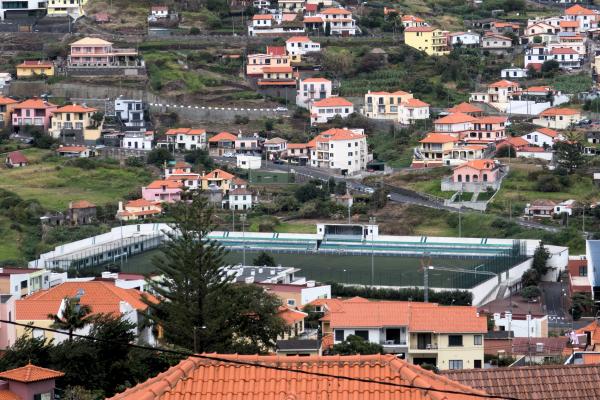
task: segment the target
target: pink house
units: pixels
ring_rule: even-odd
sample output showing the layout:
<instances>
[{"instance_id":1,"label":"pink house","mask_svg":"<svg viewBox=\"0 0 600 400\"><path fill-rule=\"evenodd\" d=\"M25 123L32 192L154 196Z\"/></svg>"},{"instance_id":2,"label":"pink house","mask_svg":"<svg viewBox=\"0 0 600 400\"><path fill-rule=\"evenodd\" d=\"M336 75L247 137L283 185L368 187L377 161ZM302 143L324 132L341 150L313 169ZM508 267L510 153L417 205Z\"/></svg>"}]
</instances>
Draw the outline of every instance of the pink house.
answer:
<instances>
[{"instance_id":1,"label":"pink house","mask_svg":"<svg viewBox=\"0 0 600 400\"><path fill-rule=\"evenodd\" d=\"M52 114L58 107L55 105L41 99L28 99L14 106L12 116L12 124L15 132L19 132L22 126L33 126L41 128L46 132L50 126L50 119Z\"/></svg>"},{"instance_id":2,"label":"pink house","mask_svg":"<svg viewBox=\"0 0 600 400\"><path fill-rule=\"evenodd\" d=\"M65 374L61 372L36 366L30 363L22 367L5 371L0 373L0 392L2 399L53 399L55 394L55 380L64 376Z\"/></svg>"},{"instance_id":3,"label":"pink house","mask_svg":"<svg viewBox=\"0 0 600 400\"><path fill-rule=\"evenodd\" d=\"M480 159L476 160L472 160L454 168L453 173L453 183L494 183L498 180L500 171L499 166L494 160L488 159Z\"/></svg>"},{"instance_id":4,"label":"pink house","mask_svg":"<svg viewBox=\"0 0 600 400\"><path fill-rule=\"evenodd\" d=\"M120 49L114 48L112 43L98 38L86 37L70 44L69 66L76 67L96 67L109 66L136 65L136 60L138 56L137 50L133 49Z\"/></svg>"},{"instance_id":5,"label":"pink house","mask_svg":"<svg viewBox=\"0 0 600 400\"><path fill-rule=\"evenodd\" d=\"M142 188L142 198L149 201L158 201L172 203L181 200L182 186L179 182L171 180L157 180Z\"/></svg>"}]
</instances>

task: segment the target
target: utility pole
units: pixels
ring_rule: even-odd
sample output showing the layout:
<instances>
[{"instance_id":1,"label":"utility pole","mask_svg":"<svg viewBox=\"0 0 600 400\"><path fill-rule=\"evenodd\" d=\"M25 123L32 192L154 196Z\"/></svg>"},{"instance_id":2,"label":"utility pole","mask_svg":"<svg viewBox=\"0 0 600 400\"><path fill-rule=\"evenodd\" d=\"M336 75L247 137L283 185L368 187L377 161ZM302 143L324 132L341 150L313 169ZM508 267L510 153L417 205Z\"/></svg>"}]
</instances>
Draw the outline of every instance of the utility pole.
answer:
<instances>
[{"instance_id":1,"label":"utility pole","mask_svg":"<svg viewBox=\"0 0 600 400\"><path fill-rule=\"evenodd\" d=\"M245 234L245 228L246 214L244 213L243 212L240 216L240 220L242 224L243 240L242 239L243 247L243 266L247 265L246 264L246 253Z\"/></svg>"},{"instance_id":2,"label":"utility pole","mask_svg":"<svg viewBox=\"0 0 600 400\"><path fill-rule=\"evenodd\" d=\"M376 222L376 217L370 217L369 220L371 232L371 282L372 287L374 284L374 226Z\"/></svg>"}]
</instances>

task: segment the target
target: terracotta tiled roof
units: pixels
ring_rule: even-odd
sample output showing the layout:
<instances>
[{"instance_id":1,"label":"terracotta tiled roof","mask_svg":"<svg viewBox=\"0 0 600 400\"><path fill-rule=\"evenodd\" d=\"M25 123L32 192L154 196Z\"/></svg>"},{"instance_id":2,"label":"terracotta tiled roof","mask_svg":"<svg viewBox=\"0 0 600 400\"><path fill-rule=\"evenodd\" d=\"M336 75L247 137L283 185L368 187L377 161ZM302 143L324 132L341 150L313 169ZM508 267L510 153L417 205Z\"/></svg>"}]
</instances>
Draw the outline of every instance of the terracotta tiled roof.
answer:
<instances>
[{"instance_id":1,"label":"terracotta tiled roof","mask_svg":"<svg viewBox=\"0 0 600 400\"><path fill-rule=\"evenodd\" d=\"M15 151L8 153L7 157L10 161L11 163L15 164L24 163L28 163L28 159L19 151Z\"/></svg>"},{"instance_id":2,"label":"terracotta tiled roof","mask_svg":"<svg viewBox=\"0 0 600 400\"><path fill-rule=\"evenodd\" d=\"M366 136L360 133L356 133L348 129L333 128L323 132L315 138L317 142L323 142L341 140L346 140L361 139Z\"/></svg>"},{"instance_id":3,"label":"terracotta tiled roof","mask_svg":"<svg viewBox=\"0 0 600 400\"><path fill-rule=\"evenodd\" d=\"M25 298L15 302L16 315L14 319L25 321L48 320L48 314L54 314L58 312L62 300L66 297L72 297L77 295L78 291L83 290L80 303L90 305L94 314L99 313L120 313L120 302L124 301L130 304L134 308L141 311L146 310L147 306L141 299L142 293L135 289L125 289L115 286L114 282L89 281L87 282L66 282L49 289L39 291ZM146 294L151 299L156 300L153 296Z\"/></svg>"},{"instance_id":4,"label":"terracotta tiled roof","mask_svg":"<svg viewBox=\"0 0 600 400\"><path fill-rule=\"evenodd\" d=\"M304 17L303 22L306 23L322 23L323 21L324 20L320 17L318 16L307 16L309 17Z\"/></svg>"},{"instance_id":5,"label":"terracotta tiled roof","mask_svg":"<svg viewBox=\"0 0 600 400\"><path fill-rule=\"evenodd\" d=\"M181 184L177 182L173 181L165 180L155 180L146 186L147 189L160 189L164 186L168 189L176 189L181 188Z\"/></svg>"},{"instance_id":6,"label":"terracotta tiled roof","mask_svg":"<svg viewBox=\"0 0 600 400\"><path fill-rule=\"evenodd\" d=\"M292 325L296 323L305 319L308 315L308 314L300 311L294 310L290 308L285 306L281 306L278 311L277 315L288 325Z\"/></svg>"},{"instance_id":7,"label":"terracotta tiled roof","mask_svg":"<svg viewBox=\"0 0 600 400\"><path fill-rule=\"evenodd\" d=\"M212 143L222 141L234 141L237 137L234 135L230 133L226 132L221 132L216 135L210 138L208 141Z\"/></svg>"},{"instance_id":8,"label":"terracotta tiled roof","mask_svg":"<svg viewBox=\"0 0 600 400\"><path fill-rule=\"evenodd\" d=\"M17 109L45 109L49 108L56 107L56 105L40 99L29 99L17 104L14 108Z\"/></svg>"},{"instance_id":9,"label":"terracotta tiled roof","mask_svg":"<svg viewBox=\"0 0 600 400\"><path fill-rule=\"evenodd\" d=\"M522 89L523 92L548 92L553 90L552 87L548 86L533 86L526 88Z\"/></svg>"},{"instance_id":10,"label":"terracotta tiled roof","mask_svg":"<svg viewBox=\"0 0 600 400\"><path fill-rule=\"evenodd\" d=\"M508 117L502 116L481 116L483 117L478 117L474 122L473 120L474 123L485 124L498 124L505 123L508 121Z\"/></svg>"},{"instance_id":11,"label":"terracotta tiled roof","mask_svg":"<svg viewBox=\"0 0 600 400\"><path fill-rule=\"evenodd\" d=\"M14 104L18 103L18 101L8 97L0 96L0 105L5 105Z\"/></svg>"},{"instance_id":12,"label":"terracotta tiled roof","mask_svg":"<svg viewBox=\"0 0 600 400\"><path fill-rule=\"evenodd\" d=\"M91 208L96 207L96 205L88 201L84 200L77 200L79 201L74 201L69 204L69 208L76 209Z\"/></svg>"},{"instance_id":13,"label":"terracotta tiled roof","mask_svg":"<svg viewBox=\"0 0 600 400\"><path fill-rule=\"evenodd\" d=\"M43 68L50 68L54 66L54 65L51 61L31 60L27 60L16 66L18 67L16 68L36 68L34 67Z\"/></svg>"},{"instance_id":14,"label":"terracotta tiled roof","mask_svg":"<svg viewBox=\"0 0 600 400\"><path fill-rule=\"evenodd\" d=\"M483 112L483 110L469 103L464 102L448 109L446 110L450 113L463 113L467 114L472 113L479 113Z\"/></svg>"},{"instance_id":15,"label":"terracotta tiled roof","mask_svg":"<svg viewBox=\"0 0 600 400\"><path fill-rule=\"evenodd\" d=\"M87 147L83 146L62 146L57 149L57 152L61 153L62 152L79 153L83 152L87 150Z\"/></svg>"},{"instance_id":16,"label":"terracotta tiled roof","mask_svg":"<svg viewBox=\"0 0 600 400\"><path fill-rule=\"evenodd\" d=\"M169 136L181 134L184 135L202 135L206 133L206 129L196 128L172 128L174 129L169 129L165 134Z\"/></svg>"},{"instance_id":17,"label":"terracotta tiled roof","mask_svg":"<svg viewBox=\"0 0 600 400\"><path fill-rule=\"evenodd\" d=\"M592 400L600 398L600 365L548 365L544 366L519 367L442 371L441 373L451 379L476 388L485 389L490 394L501 396L509 396L524 400Z\"/></svg>"},{"instance_id":18,"label":"terracotta tiled roof","mask_svg":"<svg viewBox=\"0 0 600 400\"><path fill-rule=\"evenodd\" d=\"M433 133L429 133L424 139L420 140L420 143L440 143L457 142L460 140L459 139L453 136L445 134Z\"/></svg>"},{"instance_id":19,"label":"terracotta tiled roof","mask_svg":"<svg viewBox=\"0 0 600 400\"><path fill-rule=\"evenodd\" d=\"M352 103L344 98L340 97L330 97L314 102L313 105L315 107L336 107L334 106L346 107L353 106L353 103Z\"/></svg>"},{"instance_id":20,"label":"terracotta tiled roof","mask_svg":"<svg viewBox=\"0 0 600 400\"><path fill-rule=\"evenodd\" d=\"M156 206L160 206L160 203L149 201L145 199L141 198L140 199L132 200L126 203L125 207L139 207Z\"/></svg>"},{"instance_id":21,"label":"terracotta tiled roof","mask_svg":"<svg viewBox=\"0 0 600 400\"><path fill-rule=\"evenodd\" d=\"M507 80L501 80L499 81L498 81L488 85L490 87L518 87L519 85L518 83L509 81Z\"/></svg>"},{"instance_id":22,"label":"terracotta tiled roof","mask_svg":"<svg viewBox=\"0 0 600 400\"><path fill-rule=\"evenodd\" d=\"M311 42L311 39L307 36L293 36L286 40L286 43L307 42Z\"/></svg>"},{"instance_id":23,"label":"terracotta tiled roof","mask_svg":"<svg viewBox=\"0 0 600 400\"><path fill-rule=\"evenodd\" d=\"M255 14L252 19L255 20L272 20L273 18L271 14Z\"/></svg>"},{"instance_id":24,"label":"terracotta tiled roof","mask_svg":"<svg viewBox=\"0 0 600 400\"><path fill-rule=\"evenodd\" d=\"M18 368L6 371L0 373L0 378L6 380L24 383L30 383L59 378L65 375L63 372L53 370L36 366L29 363L28 365Z\"/></svg>"},{"instance_id":25,"label":"terracotta tiled roof","mask_svg":"<svg viewBox=\"0 0 600 400\"><path fill-rule=\"evenodd\" d=\"M216 169L208 173L201 178L203 180L215 179L219 179L230 180L234 178L234 175L220 169Z\"/></svg>"},{"instance_id":26,"label":"terracotta tiled roof","mask_svg":"<svg viewBox=\"0 0 600 400\"><path fill-rule=\"evenodd\" d=\"M479 170L490 170L495 168L496 166L494 160L488 159L479 159L475 160L471 160L454 168L454 169L458 169L468 167Z\"/></svg>"},{"instance_id":27,"label":"terracotta tiled roof","mask_svg":"<svg viewBox=\"0 0 600 400\"><path fill-rule=\"evenodd\" d=\"M590 332L591 336L591 339L589 345L591 345L591 348L595 350L595 347L596 343L600 343L600 325L597 320L594 320L594 321L587 325L581 328L576 330L577 335L578 334L586 334L586 332Z\"/></svg>"},{"instance_id":28,"label":"terracotta tiled roof","mask_svg":"<svg viewBox=\"0 0 600 400\"><path fill-rule=\"evenodd\" d=\"M560 336L556 337L516 337L512 339L512 354L523 355L530 353L533 354L562 354L567 345L569 338L565 336ZM540 347L537 345L539 344L543 345Z\"/></svg>"},{"instance_id":29,"label":"terracotta tiled roof","mask_svg":"<svg viewBox=\"0 0 600 400\"><path fill-rule=\"evenodd\" d=\"M553 138L557 137L558 133L558 132L552 129L543 127L535 130L537 132L542 133L548 136Z\"/></svg>"},{"instance_id":30,"label":"terracotta tiled roof","mask_svg":"<svg viewBox=\"0 0 600 400\"><path fill-rule=\"evenodd\" d=\"M372 95L389 96L400 96L409 95L410 93L400 90L394 92L380 91L372 91L366 94L368 95Z\"/></svg>"},{"instance_id":31,"label":"terracotta tiled roof","mask_svg":"<svg viewBox=\"0 0 600 400\"><path fill-rule=\"evenodd\" d=\"M307 78L300 81L303 83L331 83L331 81L325 78L321 78L318 77L314 78Z\"/></svg>"},{"instance_id":32,"label":"terracotta tiled roof","mask_svg":"<svg viewBox=\"0 0 600 400\"><path fill-rule=\"evenodd\" d=\"M440 306L436 304L418 303L412 302L411 307L409 331L414 332L422 331L427 332L450 333L483 333L487 332L487 317L483 315L477 315L477 307L465 306Z\"/></svg>"},{"instance_id":33,"label":"terracotta tiled roof","mask_svg":"<svg viewBox=\"0 0 600 400\"><path fill-rule=\"evenodd\" d=\"M86 107L79 105L74 104L72 105L68 105L61 107L57 108L53 113L77 113L94 112L98 110L95 108Z\"/></svg>"},{"instance_id":34,"label":"terracotta tiled roof","mask_svg":"<svg viewBox=\"0 0 600 400\"><path fill-rule=\"evenodd\" d=\"M401 104L404 104L409 107L419 108L420 107L429 107L429 104L420 100L415 98L411 98Z\"/></svg>"},{"instance_id":35,"label":"terracotta tiled roof","mask_svg":"<svg viewBox=\"0 0 600 400\"><path fill-rule=\"evenodd\" d=\"M22 398L14 393L8 390L0 390L0 400L22 400Z\"/></svg>"},{"instance_id":36,"label":"terracotta tiled roof","mask_svg":"<svg viewBox=\"0 0 600 400\"><path fill-rule=\"evenodd\" d=\"M424 22L424 20L422 18L414 16L415 15L403 15L401 19L402 22Z\"/></svg>"},{"instance_id":37,"label":"terracotta tiled roof","mask_svg":"<svg viewBox=\"0 0 600 400\"><path fill-rule=\"evenodd\" d=\"M530 203L530 207L553 207L557 204L554 201L545 199L537 199L539 200L534 200Z\"/></svg>"},{"instance_id":38,"label":"terracotta tiled roof","mask_svg":"<svg viewBox=\"0 0 600 400\"><path fill-rule=\"evenodd\" d=\"M582 360L584 365L596 364L600 364L600 353L583 353L582 356Z\"/></svg>"},{"instance_id":39,"label":"terracotta tiled roof","mask_svg":"<svg viewBox=\"0 0 600 400\"><path fill-rule=\"evenodd\" d=\"M578 28L579 26L579 21L571 21L563 20L559 22L559 26L567 28L567 27L572 28Z\"/></svg>"},{"instance_id":40,"label":"terracotta tiled roof","mask_svg":"<svg viewBox=\"0 0 600 400\"><path fill-rule=\"evenodd\" d=\"M115 400L173 400L196 399L208 400L227 399L262 400L300 399L304 400L324 398L331 399L390 400L459 400L476 399L469 394L484 394L450 380L390 355L346 356L287 356L227 355L207 354L221 359L279 367L318 373L324 373L354 378L371 379L435 389L459 391L466 394L451 394L372 383L330 378L322 376L302 374L291 371L273 370L258 366L252 366L195 358L189 358L166 371L111 398Z\"/></svg>"},{"instance_id":41,"label":"terracotta tiled roof","mask_svg":"<svg viewBox=\"0 0 600 400\"><path fill-rule=\"evenodd\" d=\"M569 108L550 108L543 111L538 115L543 116L549 116L568 115L575 115L581 113L578 110Z\"/></svg>"},{"instance_id":42,"label":"terracotta tiled roof","mask_svg":"<svg viewBox=\"0 0 600 400\"><path fill-rule=\"evenodd\" d=\"M409 302L391 301L382 301L350 302L346 301L342 303L342 310L330 312L327 319L330 321L330 326L333 328L371 327L375 328L389 326L408 326L410 318Z\"/></svg>"},{"instance_id":43,"label":"terracotta tiled roof","mask_svg":"<svg viewBox=\"0 0 600 400\"><path fill-rule=\"evenodd\" d=\"M287 146L288 149L304 149L310 147L308 144L309 143L288 143Z\"/></svg>"},{"instance_id":44,"label":"terracotta tiled roof","mask_svg":"<svg viewBox=\"0 0 600 400\"><path fill-rule=\"evenodd\" d=\"M462 113L458 112L460 113L455 113L447 115L434 121L435 124L454 124L459 123L472 122L476 119L472 116Z\"/></svg>"},{"instance_id":45,"label":"terracotta tiled roof","mask_svg":"<svg viewBox=\"0 0 600 400\"><path fill-rule=\"evenodd\" d=\"M349 11L345 9L341 8L328 8L321 11L320 14L325 15L350 15L353 14Z\"/></svg>"},{"instance_id":46,"label":"terracotta tiled roof","mask_svg":"<svg viewBox=\"0 0 600 400\"><path fill-rule=\"evenodd\" d=\"M527 146L530 144L526 140L521 137L509 137L505 139L496 147L500 147L503 143L509 144L514 147L518 147Z\"/></svg>"},{"instance_id":47,"label":"terracotta tiled roof","mask_svg":"<svg viewBox=\"0 0 600 400\"><path fill-rule=\"evenodd\" d=\"M286 50L285 46L267 46L266 49L266 53L273 56L285 56L286 54Z\"/></svg>"},{"instance_id":48,"label":"terracotta tiled roof","mask_svg":"<svg viewBox=\"0 0 600 400\"><path fill-rule=\"evenodd\" d=\"M567 47L555 47L554 49L553 47L550 53L551 54L577 54L577 52L571 48Z\"/></svg>"},{"instance_id":49,"label":"terracotta tiled roof","mask_svg":"<svg viewBox=\"0 0 600 400\"><path fill-rule=\"evenodd\" d=\"M579 16L580 15L593 15L597 14L593 11L582 6L577 4L565 10L565 15Z\"/></svg>"},{"instance_id":50,"label":"terracotta tiled roof","mask_svg":"<svg viewBox=\"0 0 600 400\"><path fill-rule=\"evenodd\" d=\"M264 72L262 73L289 73L293 72L293 70L291 66L273 66L271 67L263 67L262 71Z\"/></svg>"},{"instance_id":51,"label":"terracotta tiled roof","mask_svg":"<svg viewBox=\"0 0 600 400\"><path fill-rule=\"evenodd\" d=\"M92 45L101 46L112 45L112 43L105 40L98 38L90 37L86 37L72 43L71 42L71 46L76 45Z\"/></svg>"}]
</instances>

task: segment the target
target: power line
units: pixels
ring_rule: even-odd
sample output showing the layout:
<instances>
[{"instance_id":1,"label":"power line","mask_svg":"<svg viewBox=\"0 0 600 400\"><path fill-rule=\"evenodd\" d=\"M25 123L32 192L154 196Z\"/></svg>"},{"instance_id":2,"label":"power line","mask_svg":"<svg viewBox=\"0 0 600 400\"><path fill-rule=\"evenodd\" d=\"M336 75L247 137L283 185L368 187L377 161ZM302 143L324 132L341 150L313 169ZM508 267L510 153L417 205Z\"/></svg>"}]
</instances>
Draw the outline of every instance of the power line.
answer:
<instances>
[{"instance_id":1,"label":"power line","mask_svg":"<svg viewBox=\"0 0 600 400\"><path fill-rule=\"evenodd\" d=\"M459 390L439 389L408 384L390 382L325 373L309 371L252 362L238 360L202 354L197 354L169 349L159 348L129 343L120 343L87 335L83 335L74 333L70 334L57 329L36 326L32 324L26 324L0 319L0 323L4 323L27 328L62 334L97 342L111 344L113 345L118 344L133 348L182 356L238 365L256 367L274 370L328 378L339 379L388 386L449 394L466 395L479 398L503 400L522 400L516 397L489 395L490 394L471 393Z\"/></svg>"}]
</instances>

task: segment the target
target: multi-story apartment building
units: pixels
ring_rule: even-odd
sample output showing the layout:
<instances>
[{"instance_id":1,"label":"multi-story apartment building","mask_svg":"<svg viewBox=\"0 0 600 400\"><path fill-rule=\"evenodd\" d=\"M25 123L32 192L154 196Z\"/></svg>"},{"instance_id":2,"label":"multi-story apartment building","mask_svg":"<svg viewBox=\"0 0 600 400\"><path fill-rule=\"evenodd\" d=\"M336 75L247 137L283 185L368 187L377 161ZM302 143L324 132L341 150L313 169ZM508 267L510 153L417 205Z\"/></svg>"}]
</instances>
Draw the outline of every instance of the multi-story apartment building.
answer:
<instances>
[{"instance_id":1,"label":"multi-story apartment building","mask_svg":"<svg viewBox=\"0 0 600 400\"><path fill-rule=\"evenodd\" d=\"M68 63L70 67L100 67L123 66L137 66L138 51L134 49L123 49L113 48L113 43L107 41L99 38L87 37L71 43L70 54L68 58Z\"/></svg>"},{"instance_id":2,"label":"multi-story apartment building","mask_svg":"<svg viewBox=\"0 0 600 400\"><path fill-rule=\"evenodd\" d=\"M448 39L449 32L428 26L418 26L406 28L404 32L405 38L405 44L418 50L424 51L427 55L436 55L436 56L449 54L450 50Z\"/></svg>"},{"instance_id":3,"label":"multi-story apartment building","mask_svg":"<svg viewBox=\"0 0 600 400\"><path fill-rule=\"evenodd\" d=\"M362 129L330 129L317 136L314 140L314 146L311 150L311 165L314 167L325 168L339 171L341 175L350 175L365 170L368 162L371 161L367 145L367 138Z\"/></svg>"},{"instance_id":4,"label":"multi-story apartment building","mask_svg":"<svg viewBox=\"0 0 600 400\"><path fill-rule=\"evenodd\" d=\"M325 123L337 116L345 118L354 112L354 105L349 101L341 97L331 97L312 102L310 106L310 111L311 125Z\"/></svg>"},{"instance_id":5,"label":"multi-story apartment building","mask_svg":"<svg viewBox=\"0 0 600 400\"><path fill-rule=\"evenodd\" d=\"M564 16L566 20L573 21L577 21L579 24L579 32L586 32L591 29L597 28L600 20L600 12L597 10L592 10L584 7L578 4L576 4L569 8L564 11Z\"/></svg>"},{"instance_id":6,"label":"multi-story apartment building","mask_svg":"<svg viewBox=\"0 0 600 400\"><path fill-rule=\"evenodd\" d=\"M330 80L323 78L306 78L299 80L296 98L296 105L305 108L309 108L312 102L328 98L332 96L332 83Z\"/></svg>"},{"instance_id":7,"label":"multi-story apartment building","mask_svg":"<svg viewBox=\"0 0 600 400\"><path fill-rule=\"evenodd\" d=\"M75 20L85 15L84 6L87 2L87 0L48 0L47 12L48 16L59 16L61 17L68 16Z\"/></svg>"},{"instance_id":8,"label":"multi-story apartment building","mask_svg":"<svg viewBox=\"0 0 600 400\"><path fill-rule=\"evenodd\" d=\"M423 139L419 141L420 145L415 154L415 158L412 166L415 168L422 167L441 166L445 156L451 152L455 145L459 140L458 138L450 134L430 133Z\"/></svg>"},{"instance_id":9,"label":"multi-story apartment building","mask_svg":"<svg viewBox=\"0 0 600 400\"><path fill-rule=\"evenodd\" d=\"M291 61L296 63L297 62L301 62L301 57L309 53L320 52L321 48L320 43L312 41L308 36L295 36L286 40L286 50L287 54L291 56Z\"/></svg>"},{"instance_id":10,"label":"multi-story apartment building","mask_svg":"<svg viewBox=\"0 0 600 400\"><path fill-rule=\"evenodd\" d=\"M326 8L320 12L317 16L321 18L323 22L323 29L326 33L329 28L330 35L351 36L356 34L358 29L355 21L350 11L343 8Z\"/></svg>"},{"instance_id":11,"label":"multi-story apartment building","mask_svg":"<svg viewBox=\"0 0 600 400\"><path fill-rule=\"evenodd\" d=\"M402 91L397 91L392 93L388 92L373 92L369 91L365 96L365 105L363 112L368 118L379 119L388 119L395 120L403 124L409 124L418 119L425 119L429 118L429 104L414 98L412 94Z\"/></svg>"},{"instance_id":12,"label":"multi-story apartment building","mask_svg":"<svg viewBox=\"0 0 600 400\"><path fill-rule=\"evenodd\" d=\"M310 303L325 315L321 318L322 332L326 335L333 335L333 344L341 343L351 335L359 336L370 342L382 345L384 352L395 354L414 364L427 364L435 366L441 370L483 368L484 352L484 335L487 331L487 317L479 315L475 307L465 306L443 306L433 303L423 303L392 301L370 301L359 297L346 300L332 299L318 299Z\"/></svg>"},{"instance_id":13,"label":"multi-story apartment building","mask_svg":"<svg viewBox=\"0 0 600 400\"><path fill-rule=\"evenodd\" d=\"M537 118L532 121L535 125L553 129L566 129L578 123L582 119L580 111L572 108L549 108L540 113Z\"/></svg>"},{"instance_id":14,"label":"multi-story apartment building","mask_svg":"<svg viewBox=\"0 0 600 400\"><path fill-rule=\"evenodd\" d=\"M249 54L247 57L246 71L246 75L250 77L257 77L262 78L264 73L264 68L271 67L290 67L291 57L286 54L285 47L279 46L267 46L266 53Z\"/></svg>"},{"instance_id":15,"label":"multi-story apartment building","mask_svg":"<svg viewBox=\"0 0 600 400\"><path fill-rule=\"evenodd\" d=\"M227 153L235 153L235 144L237 136L227 132L221 132L216 135L212 137L208 140L209 154L212 156L222 156Z\"/></svg>"},{"instance_id":16,"label":"multi-story apartment building","mask_svg":"<svg viewBox=\"0 0 600 400\"><path fill-rule=\"evenodd\" d=\"M49 132L54 138L59 138L67 136L75 136L83 138L84 141L94 142L100 138L102 125L101 121L94 121L93 116L97 111L97 109L81 105L73 104L57 108L52 114L52 123Z\"/></svg>"},{"instance_id":17,"label":"multi-story apartment building","mask_svg":"<svg viewBox=\"0 0 600 400\"><path fill-rule=\"evenodd\" d=\"M125 126L129 130L144 130L146 125L144 113L145 109L143 101L134 99L126 99L121 96L115 100L115 114Z\"/></svg>"},{"instance_id":18,"label":"multi-story apartment building","mask_svg":"<svg viewBox=\"0 0 600 400\"><path fill-rule=\"evenodd\" d=\"M205 129L195 128L174 128L168 130L166 133L167 143L176 149L190 151L190 150L205 149L207 145L207 135Z\"/></svg>"},{"instance_id":19,"label":"multi-story apartment building","mask_svg":"<svg viewBox=\"0 0 600 400\"><path fill-rule=\"evenodd\" d=\"M48 7L47 1L41 0L17 0L13 1L4 1L0 2L0 20L23 17L42 16L46 11Z\"/></svg>"}]
</instances>

